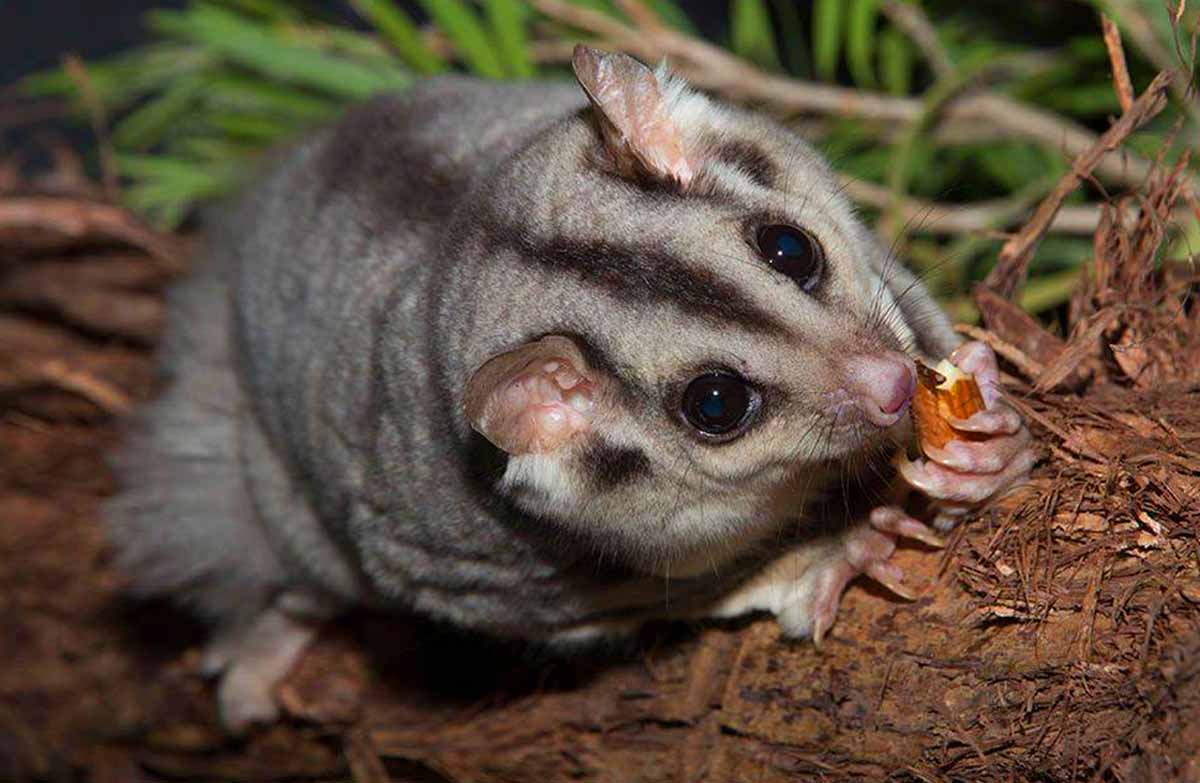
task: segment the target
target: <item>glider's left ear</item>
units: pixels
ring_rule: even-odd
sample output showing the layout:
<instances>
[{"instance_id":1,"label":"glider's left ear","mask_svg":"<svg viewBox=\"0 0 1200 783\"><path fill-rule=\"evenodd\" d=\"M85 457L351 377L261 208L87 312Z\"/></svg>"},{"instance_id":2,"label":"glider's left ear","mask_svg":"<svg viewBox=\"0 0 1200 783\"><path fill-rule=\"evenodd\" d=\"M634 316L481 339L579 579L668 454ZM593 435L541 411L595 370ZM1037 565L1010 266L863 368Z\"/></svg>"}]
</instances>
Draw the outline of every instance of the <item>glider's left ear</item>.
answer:
<instances>
[{"instance_id":1,"label":"glider's left ear","mask_svg":"<svg viewBox=\"0 0 1200 783\"><path fill-rule=\"evenodd\" d=\"M553 335L520 346L490 359L474 372L467 384L464 405L466 415L472 427L499 448L513 456L552 452L592 430L600 389L599 380L587 366L580 351L570 338Z\"/></svg>"},{"instance_id":2,"label":"glider's left ear","mask_svg":"<svg viewBox=\"0 0 1200 783\"><path fill-rule=\"evenodd\" d=\"M672 182L681 189L687 189L696 170L688 159L680 133L670 117L657 77L646 65L623 53L605 53L581 44L574 49L573 70L595 112L605 146L620 175L633 177L647 176L655 180Z\"/></svg>"}]
</instances>

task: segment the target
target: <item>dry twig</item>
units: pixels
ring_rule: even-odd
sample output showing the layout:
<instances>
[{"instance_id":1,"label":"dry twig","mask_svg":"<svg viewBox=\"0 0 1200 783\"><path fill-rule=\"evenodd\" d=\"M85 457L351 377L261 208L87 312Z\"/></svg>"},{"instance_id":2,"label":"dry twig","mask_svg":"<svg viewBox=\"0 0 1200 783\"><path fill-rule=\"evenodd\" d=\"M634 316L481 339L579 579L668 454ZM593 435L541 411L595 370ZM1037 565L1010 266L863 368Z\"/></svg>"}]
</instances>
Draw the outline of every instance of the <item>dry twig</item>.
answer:
<instances>
[{"instance_id":1,"label":"dry twig","mask_svg":"<svg viewBox=\"0 0 1200 783\"><path fill-rule=\"evenodd\" d=\"M37 249L50 249L82 242L122 242L145 251L171 270L179 270L181 266L179 249L171 238L153 231L126 210L111 205L70 198L33 196L0 199L0 245L21 248L32 242ZM40 247L47 242L50 248Z\"/></svg>"},{"instance_id":2,"label":"dry twig","mask_svg":"<svg viewBox=\"0 0 1200 783\"><path fill-rule=\"evenodd\" d=\"M161 269L143 257L111 256L91 258L45 261L22 264L0 276L0 306L50 314L57 320L81 328L89 333L133 341L152 346L160 335L165 319L165 308L158 290L168 281Z\"/></svg>"},{"instance_id":3,"label":"dry twig","mask_svg":"<svg viewBox=\"0 0 1200 783\"><path fill-rule=\"evenodd\" d=\"M1151 83L1147 89L1122 116L1083 154L1074 161L1071 168L1059 181L1052 192L1043 200L1028 223L1003 245L996 265L982 285L1010 299L1024 282L1027 269L1037 245L1049 229L1064 200L1095 168L1101 159L1113 152L1138 128L1161 111L1166 104L1166 94L1172 77L1170 72L1161 72Z\"/></svg>"},{"instance_id":4,"label":"dry twig","mask_svg":"<svg viewBox=\"0 0 1200 783\"><path fill-rule=\"evenodd\" d=\"M1166 10L1159 4L1144 5L1134 0L1109 0L1108 10L1116 16L1124 31L1138 51L1159 70L1174 71L1172 82L1172 92L1188 112L1194 122L1200 120L1200 106L1189 76L1192 72L1191 63L1182 62L1179 55L1161 42L1154 28L1154 24L1147 10L1158 5L1158 11ZM1182 17L1186 3L1181 1L1176 8L1170 11L1173 23L1177 25Z\"/></svg>"},{"instance_id":5,"label":"dry twig","mask_svg":"<svg viewBox=\"0 0 1200 783\"><path fill-rule=\"evenodd\" d=\"M634 29L609 15L562 0L531 0L531 4L545 16L598 37L600 45L618 48L650 62L666 57L692 84L736 101L761 105L781 115L817 114L865 119L885 125L908 125L923 118L926 108L922 99L897 97L799 80L766 72L708 42L666 27L653 32ZM986 124L993 133L1033 140L1062 151L1069 156L1083 154L1098 142L1097 135L1083 127L1051 113L1027 106L1008 97L984 91L959 95L946 106L938 128L950 131L964 124L973 128ZM1136 154L1109 152L1102 155L1093 168L1099 176L1115 184L1138 185L1152 169L1152 163Z\"/></svg>"},{"instance_id":6,"label":"dry twig","mask_svg":"<svg viewBox=\"0 0 1200 783\"><path fill-rule=\"evenodd\" d=\"M83 61L77 55L67 55L64 59L64 69L76 87L87 109L93 132L96 138L100 161L101 177L107 198L115 203L119 197L119 178L113 149L108 133L108 124L106 111L95 90Z\"/></svg>"},{"instance_id":7,"label":"dry twig","mask_svg":"<svg viewBox=\"0 0 1200 783\"><path fill-rule=\"evenodd\" d=\"M390 783L390 779L381 759L380 754L369 732L360 727L355 727L348 730L343 736L343 750L350 768L354 783Z\"/></svg>"},{"instance_id":8,"label":"dry twig","mask_svg":"<svg viewBox=\"0 0 1200 783\"><path fill-rule=\"evenodd\" d=\"M1119 31L1115 23L1105 15L1101 14L1103 37L1111 64L1114 88L1123 112L1128 112L1132 107L1134 99L1134 93L1128 69Z\"/></svg>"},{"instance_id":9,"label":"dry twig","mask_svg":"<svg viewBox=\"0 0 1200 783\"><path fill-rule=\"evenodd\" d=\"M939 79L945 78L952 75L956 69L948 53L938 38L937 31L922 8L918 5L897 0L887 0L881 7L882 12L913 41Z\"/></svg>"},{"instance_id":10,"label":"dry twig","mask_svg":"<svg viewBox=\"0 0 1200 783\"><path fill-rule=\"evenodd\" d=\"M1019 347L1002 339L992 331L968 324L956 324L955 330L971 338L988 344L997 355L1013 364L1027 379L1034 380L1045 370L1044 366L1030 357Z\"/></svg>"},{"instance_id":11,"label":"dry twig","mask_svg":"<svg viewBox=\"0 0 1200 783\"><path fill-rule=\"evenodd\" d=\"M1065 344L1061 338L1046 331L1034 318L1012 301L1004 298L985 288L976 291L975 301L986 326L1001 339L1018 347L1024 354L1043 366L1053 362L1063 349Z\"/></svg>"},{"instance_id":12,"label":"dry twig","mask_svg":"<svg viewBox=\"0 0 1200 783\"><path fill-rule=\"evenodd\" d=\"M1022 222L1028 210L1018 199L1008 198L961 204L934 202L908 197L893 201L889 189L875 183L842 174L839 179L847 195L858 204L877 209L894 208L900 218L913 224L912 231L919 233L926 232L937 235L967 234L1015 226ZM1101 205L1064 205L1054 216L1049 228L1050 233L1084 236L1091 236L1099 226L1102 210ZM1124 219L1131 221L1136 219L1137 211L1133 209ZM1175 215L1181 218L1186 214L1181 208Z\"/></svg>"},{"instance_id":13,"label":"dry twig","mask_svg":"<svg viewBox=\"0 0 1200 783\"><path fill-rule=\"evenodd\" d=\"M129 415L133 409L133 401L126 393L112 384L84 371L70 367L64 360L52 359L40 361L17 359L15 365L18 374L29 385L46 384L81 396L111 416L120 417Z\"/></svg>"},{"instance_id":14,"label":"dry twig","mask_svg":"<svg viewBox=\"0 0 1200 783\"><path fill-rule=\"evenodd\" d=\"M1044 391L1054 388L1068 378L1093 351L1095 345L1105 331L1117 317L1117 311L1111 307L1093 315L1076 325L1076 332L1058 356L1036 377L1035 391Z\"/></svg>"}]
</instances>

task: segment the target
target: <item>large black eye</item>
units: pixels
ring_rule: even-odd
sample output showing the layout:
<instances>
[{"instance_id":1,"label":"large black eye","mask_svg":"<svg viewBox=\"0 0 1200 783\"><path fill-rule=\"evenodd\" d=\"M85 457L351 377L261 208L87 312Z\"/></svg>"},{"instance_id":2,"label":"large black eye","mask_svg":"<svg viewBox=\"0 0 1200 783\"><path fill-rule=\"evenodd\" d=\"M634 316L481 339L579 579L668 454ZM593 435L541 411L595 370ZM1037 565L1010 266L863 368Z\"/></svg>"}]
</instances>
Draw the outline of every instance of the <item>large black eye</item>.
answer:
<instances>
[{"instance_id":1,"label":"large black eye","mask_svg":"<svg viewBox=\"0 0 1200 783\"><path fill-rule=\"evenodd\" d=\"M691 381L684 393L681 408L682 414L689 424L703 434L715 436L730 434L748 420L756 401L755 393L745 380L729 372L712 372L699 376Z\"/></svg>"},{"instance_id":2,"label":"large black eye","mask_svg":"<svg viewBox=\"0 0 1200 783\"><path fill-rule=\"evenodd\" d=\"M760 229L757 235L757 245L762 257L777 271L789 277L807 293L811 293L819 282L824 266L824 252L819 242L808 232L786 225L770 225Z\"/></svg>"}]
</instances>

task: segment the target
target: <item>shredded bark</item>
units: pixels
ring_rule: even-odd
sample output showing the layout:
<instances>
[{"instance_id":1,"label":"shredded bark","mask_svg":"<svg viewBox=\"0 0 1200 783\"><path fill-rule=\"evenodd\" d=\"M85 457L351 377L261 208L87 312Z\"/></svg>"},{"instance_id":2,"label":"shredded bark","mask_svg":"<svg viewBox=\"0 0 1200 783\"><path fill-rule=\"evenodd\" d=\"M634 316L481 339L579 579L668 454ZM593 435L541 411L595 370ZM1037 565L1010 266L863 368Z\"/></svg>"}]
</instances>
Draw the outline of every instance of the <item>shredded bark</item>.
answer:
<instances>
[{"instance_id":1,"label":"shredded bark","mask_svg":"<svg viewBox=\"0 0 1200 783\"><path fill-rule=\"evenodd\" d=\"M169 278L151 243L97 229L85 244L43 241L55 215L97 213L58 202L26 220L28 235L0 232L0 248L18 247L23 256L0 267L0 355L22 360L0 362L0 599L4 618L0 652L0 779L430 782L595 781L1110 781L1193 780L1200 751L1200 309L1195 302L1197 275L1187 264L1155 263L1172 234L1170 219L1191 197L1183 163L1154 173L1141 192L1111 203L1095 235L1095 256L1070 307L1067 338L1055 336L1005 298L986 291L979 299L984 324L970 333L993 344L1004 361L1010 399L1026 416L1045 453L1029 482L954 531L944 552L905 547L896 556L925 594L913 603L898 602L864 582L851 588L824 646L784 641L769 617L724 625L652 626L628 650L551 660L499 643L460 636L414 618L360 614L331 625L278 690L287 721L234 743L219 730L211 687L197 672L203 629L174 609L125 602L104 546L97 504L119 489L102 459L119 441L119 416L152 396L155 385L150 345L161 322L161 287ZM103 296L122 303L119 316L105 308ZM105 214L127 226L129 217L106 206Z\"/></svg>"},{"instance_id":2,"label":"shredded bark","mask_svg":"<svg viewBox=\"0 0 1200 783\"><path fill-rule=\"evenodd\" d=\"M1088 149L1078 156L1051 192L1040 204L1024 227L1006 241L1001 249L997 263L985 279L983 286L1011 299L1024 282L1027 269L1037 245L1048 230L1063 202L1099 164L1106 154L1118 148L1134 132L1164 109L1173 76L1172 72L1165 71L1158 74L1145 91L1113 125Z\"/></svg>"}]
</instances>

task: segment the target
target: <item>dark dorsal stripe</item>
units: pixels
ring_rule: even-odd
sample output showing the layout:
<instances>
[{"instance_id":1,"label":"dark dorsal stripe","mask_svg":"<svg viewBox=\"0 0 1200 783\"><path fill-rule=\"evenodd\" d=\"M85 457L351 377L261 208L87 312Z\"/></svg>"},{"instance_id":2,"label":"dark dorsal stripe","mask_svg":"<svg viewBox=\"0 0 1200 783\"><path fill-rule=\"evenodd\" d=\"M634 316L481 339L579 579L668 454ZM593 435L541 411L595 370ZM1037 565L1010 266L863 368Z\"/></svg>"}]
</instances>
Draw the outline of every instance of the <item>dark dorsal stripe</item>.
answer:
<instances>
[{"instance_id":1,"label":"dark dorsal stripe","mask_svg":"<svg viewBox=\"0 0 1200 783\"><path fill-rule=\"evenodd\" d=\"M715 143L710 154L725 164L739 168L753 179L761 187L774 189L779 179L779 169L766 152L758 145L748 140L732 139L724 139Z\"/></svg>"},{"instance_id":2,"label":"dark dorsal stripe","mask_svg":"<svg viewBox=\"0 0 1200 783\"><path fill-rule=\"evenodd\" d=\"M788 328L779 318L760 307L734 285L706 269L690 266L678 258L658 248L626 246L602 241L580 241L567 238L540 240L524 236L517 240L517 247L523 259L549 269L570 273L586 284L604 289L617 299L651 305L674 306L687 313L719 325L734 324L752 332L786 336Z\"/></svg>"},{"instance_id":3,"label":"dark dorsal stripe","mask_svg":"<svg viewBox=\"0 0 1200 783\"><path fill-rule=\"evenodd\" d=\"M429 96L406 96L384 95L348 110L317 148L313 161L313 174L316 178L318 198L324 200L334 193L351 193L361 208L362 217L373 229L384 230L404 222L404 216L435 225L450 214L469 186L470 172L465 166L433 165L437 152L427 140L422 140L419 131L428 120L429 107L419 102Z\"/></svg>"},{"instance_id":4,"label":"dark dorsal stripe","mask_svg":"<svg viewBox=\"0 0 1200 783\"><path fill-rule=\"evenodd\" d=\"M611 444L594 435L592 441L585 447L580 456L584 472L600 491L609 490L632 482L651 473L651 465L647 456L639 449L622 447Z\"/></svg>"}]
</instances>

